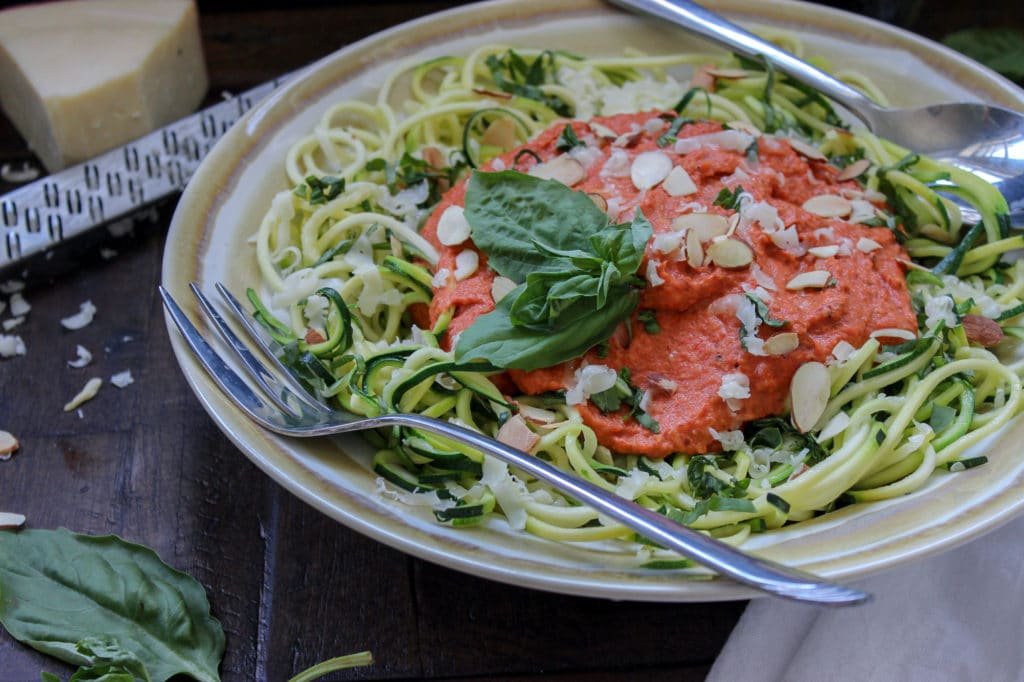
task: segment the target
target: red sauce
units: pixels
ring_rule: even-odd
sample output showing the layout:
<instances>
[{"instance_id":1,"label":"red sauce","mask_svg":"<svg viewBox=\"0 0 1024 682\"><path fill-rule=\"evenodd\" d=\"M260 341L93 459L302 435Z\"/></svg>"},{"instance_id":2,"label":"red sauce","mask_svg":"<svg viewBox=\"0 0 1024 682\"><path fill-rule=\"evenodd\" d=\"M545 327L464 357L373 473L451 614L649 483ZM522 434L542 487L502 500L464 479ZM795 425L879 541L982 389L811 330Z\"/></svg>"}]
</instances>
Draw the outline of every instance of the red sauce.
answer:
<instances>
[{"instance_id":1,"label":"red sauce","mask_svg":"<svg viewBox=\"0 0 1024 682\"><path fill-rule=\"evenodd\" d=\"M774 207L784 226L795 226L801 246L779 245L760 222L743 221L733 234L753 249L755 266L727 269L706 262L694 268L677 252L664 253L649 243L640 275L648 274L651 261L662 283L644 288L638 310L653 310L661 332L650 335L634 318L631 335L621 328L612 335L605 358L593 350L584 357L558 366L529 372L510 370L507 375L518 391L529 394L571 387L574 371L585 363L630 369L633 384L650 392L645 411L660 424L658 434L621 414L604 414L589 401L577 406L585 422L594 429L600 442L615 451L661 457L674 452L701 453L722 449L712 433L736 429L749 420L785 413L789 383L798 366L809 361L826 362L839 340L860 347L876 329L895 328L916 332L917 325L899 260L908 258L891 231L818 216L800 207L809 197L858 191L856 182L837 182L838 171L828 163L803 157L784 141L767 136L759 137L757 161L749 161L743 152L705 146L683 154L655 142L668 126L658 111L596 119L596 123L621 135L639 127L643 132L623 147L598 137L587 122L573 121L573 129L595 158L586 168L586 177L572 189L604 196L613 221L628 222L640 208L658 234L673 232L672 222L682 213L705 212L731 217L737 211L713 205L721 189L741 187L757 201ZM687 196L671 196L661 184L641 192L629 178L600 173L616 148L634 158L643 151L661 151L686 170L698 190ZM781 331L797 333L800 346L784 355L754 355L741 345L741 323L734 310L722 304L769 281L775 286L761 289L773 318L788 321L780 330L762 324L757 335L763 339ZM494 306L490 291L494 277L481 253L480 268L473 276L437 288L430 310L431 323L452 306L455 311L445 343ZM437 220L449 205L464 203L465 182L449 190L422 232L440 251L439 269L455 270L455 256L472 243L447 248L437 241ZM725 375L742 373L749 381L751 397L729 404L718 394ZM824 288L789 290L785 286L796 274L814 270L828 270L833 280ZM555 147L563 122L526 145L544 161L561 154ZM484 170L511 169L528 172L539 162L514 150L491 162ZM703 122L684 125L677 137L691 137L723 130L719 123ZM822 258L805 251L811 247L841 245L840 254ZM856 247L862 237L880 246L870 252ZM651 133L642 128L655 118Z\"/></svg>"}]
</instances>

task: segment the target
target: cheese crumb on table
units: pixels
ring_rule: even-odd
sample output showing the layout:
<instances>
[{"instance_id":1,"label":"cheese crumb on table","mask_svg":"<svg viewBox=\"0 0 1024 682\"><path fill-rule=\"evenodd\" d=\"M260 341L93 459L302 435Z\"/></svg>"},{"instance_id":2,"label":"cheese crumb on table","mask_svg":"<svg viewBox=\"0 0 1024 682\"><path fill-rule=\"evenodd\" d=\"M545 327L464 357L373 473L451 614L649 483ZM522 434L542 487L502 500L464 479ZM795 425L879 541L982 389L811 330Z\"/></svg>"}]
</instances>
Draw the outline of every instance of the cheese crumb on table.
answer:
<instances>
[{"instance_id":1,"label":"cheese crumb on table","mask_svg":"<svg viewBox=\"0 0 1024 682\"><path fill-rule=\"evenodd\" d=\"M191 0L68 0L21 6L0 11L0 105L50 172L93 157L191 113L201 102L208 84L202 52L196 6Z\"/></svg>"}]
</instances>

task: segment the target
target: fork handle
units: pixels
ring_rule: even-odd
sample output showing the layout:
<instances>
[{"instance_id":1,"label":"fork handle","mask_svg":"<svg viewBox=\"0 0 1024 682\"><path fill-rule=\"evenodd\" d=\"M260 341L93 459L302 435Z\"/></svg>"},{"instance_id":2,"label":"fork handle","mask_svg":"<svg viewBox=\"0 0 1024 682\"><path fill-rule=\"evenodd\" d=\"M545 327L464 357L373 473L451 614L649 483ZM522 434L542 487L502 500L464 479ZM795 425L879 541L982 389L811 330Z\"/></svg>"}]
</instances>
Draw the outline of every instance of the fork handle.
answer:
<instances>
[{"instance_id":1,"label":"fork handle","mask_svg":"<svg viewBox=\"0 0 1024 682\"><path fill-rule=\"evenodd\" d=\"M553 486L635 531L644 537L657 542L723 575L759 590L790 599L836 606L858 604L870 599L870 595L851 588L830 583L808 573L767 560L754 557L720 541L690 528L606 490L595 484L553 466L544 461L474 431L446 422L414 414L386 414L362 422L360 428L400 425L412 426L436 433L493 456Z\"/></svg>"},{"instance_id":2,"label":"fork handle","mask_svg":"<svg viewBox=\"0 0 1024 682\"><path fill-rule=\"evenodd\" d=\"M848 109L871 127L870 112L879 109L879 105L859 91L806 62L714 13L689 0L609 0L615 5L669 21L751 59L767 58L774 67L799 81L816 89Z\"/></svg>"}]
</instances>

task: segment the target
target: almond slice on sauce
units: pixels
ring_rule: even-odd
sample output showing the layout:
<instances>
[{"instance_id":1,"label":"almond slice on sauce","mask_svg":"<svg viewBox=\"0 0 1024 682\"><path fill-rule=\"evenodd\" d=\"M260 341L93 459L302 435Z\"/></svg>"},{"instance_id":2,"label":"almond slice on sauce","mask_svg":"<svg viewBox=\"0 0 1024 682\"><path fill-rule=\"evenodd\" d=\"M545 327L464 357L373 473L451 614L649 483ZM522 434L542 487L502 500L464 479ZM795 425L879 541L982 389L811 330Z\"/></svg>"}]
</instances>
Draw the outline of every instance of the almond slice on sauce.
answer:
<instances>
[{"instance_id":1,"label":"almond slice on sauce","mask_svg":"<svg viewBox=\"0 0 1024 682\"><path fill-rule=\"evenodd\" d=\"M707 242L717 237L727 234L729 227L729 220L722 216L712 213L691 213L678 216L672 223L672 229L679 231L690 230L696 232L701 242Z\"/></svg>"},{"instance_id":2,"label":"almond slice on sauce","mask_svg":"<svg viewBox=\"0 0 1024 682\"><path fill-rule=\"evenodd\" d=\"M812 288L822 288L826 286L831 278L831 273L824 270L816 270L801 273L790 279L785 286L789 290L798 290Z\"/></svg>"},{"instance_id":3,"label":"almond slice on sauce","mask_svg":"<svg viewBox=\"0 0 1024 682\"><path fill-rule=\"evenodd\" d=\"M570 187L576 184L585 178L586 174L584 167L579 161L568 156L562 155L534 167L529 171L530 175L543 179L555 180Z\"/></svg>"},{"instance_id":4,"label":"almond slice on sauce","mask_svg":"<svg viewBox=\"0 0 1024 682\"><path fill-rule=\"evenodd\" d=\"M722 268L733 269L748 267L754 258L753 250L745 243L736 239L725 238L713 241L707 249L707 255L714 264Z\"/></svg>"},{"instance_id":5,"label":"almond slice on sauce","mask_svg":"<svg viewBox=\"0 0 1024 682\"><path fill-rule=\"evenodd\" d=\"M10 512L0 512L0 529L15 529L20 528L26 523L26 518L24 515Z\"/></svg>"},{"instance_id":6,"label":"almond slice on sauce","mask_svg":"<svg viewBox=\"0 0 1024 682\"><path fill-rule=\"evenodd\" d=\"M866 159L860 159L845 167L835 178L839 181L844 181L851 180L858 177L870 168L871 164L870 160Z\"/></svg>"},{"instance_id":7,"label":"almond slice on sauce","mask_svg":"<svg viewBox=\"0 0 1024 682\"><path fill-rule=\"evenodd\" d=\"M686 170L679 166L674 166L666 177L662 184L663 189L671 196L687 196L697 192L697 187Z\"/></svg>"},{"instance_id":8,"label":"almond slice on sauce","mask_svg":"<svg viewBox=\"0 0 1024 682\"><path fill-rule=\"evenodd\" d=\"M686 232L686 240L685 247L687 264L696 269L703 265L704 257L704 251L701 240L696 231L691 229Z\"/></svg>"},{"instance_id":9,"label":"almond slice on sauce","mask_svg":"<svg viewBox=\"0 0 1024 682\"><path fill-rule=\"evenodd\" d=\"M799 432L805 433L813 428L824 413L830 396L831 382L828 369L823 363L813 361L805 363L798 368L791 381L789 394L791 405L791 417L794 425Z\"/></svg>"},{"instance_id":10,"label":"almond slice on sauce","mask_svg":"<svg viewBox=\"0 0 1024 682\"><path fill-rule=\"evenodd\" d=\"M602 124L591 121L588 125L594 134L604 139L614 139L618 137L618 134L610 128Z\"/></svg>"},{"instance_id":11,"label":"almond slice on sauce","mask_svg":"<svg viewBox=\"0 0 1024 682\"><path fill-rule=\"evenodd\" d=\"M783 332L772 336L765 341L764 346L764 351L770 355L783 355L792 351L799 347L799 337L797 333L793 332Z\"/></svg>"},{"instance_id":12,"label":"almond slice on sauce","mask_svg":"<svg viewBox=\"0 0 1024 682\"><path fill-rule=\"evenodd\" d=\"M818 258L824 259L833 257L837 255L839 251L839 245L825 245L823 246L813 247L808 249L808 253Z\"/></svg>"},{"instance_id":13,"label":"almond slice on sauce","mask_svg":"<svg viewBox=\"0 0 1024 682\"><path fill-rule=\"evenodd\" d=\"M798 139L792 138L786 138L786 140L797 153L806 158L819 161L827 161L827 157L819 150L815 147Z\"/></svg>"},{"instance_id":14,"label":"almond slice on sauce","mask_svg":"<svg viewBox=\"0 0 1024 682\"><path fill-rule=\"evenodd\" d=\"M803 203L802 208L808 212L821 217L832 218L842 218L850 215L853 209L852 203L848 200L838 195L830 194L814 196Z\"/></svg>"},{"instance_id":15,"label":"almond slice on sauce","mask_svg":"<svg viewBox=\"0 0 1024 682\"><path fill-rule=\"evenodd\" d=\"M0 459L6 459L21 446L18 441L11 433L6 431L0 430Z\"/></svg>"},{"instance_id":16,"label":"almond slice on sauce","mask_svg":"<svg viewBox=\"0 0 1024 682\"><path fill-rule=\"evenodd\" d=\"M631 164L630 175L633 185L640 190L650 189L663 181L669 174L673 168L672 159L666 154L659 151L647 151L638 155Z\"/></svg>"}]
</instances>

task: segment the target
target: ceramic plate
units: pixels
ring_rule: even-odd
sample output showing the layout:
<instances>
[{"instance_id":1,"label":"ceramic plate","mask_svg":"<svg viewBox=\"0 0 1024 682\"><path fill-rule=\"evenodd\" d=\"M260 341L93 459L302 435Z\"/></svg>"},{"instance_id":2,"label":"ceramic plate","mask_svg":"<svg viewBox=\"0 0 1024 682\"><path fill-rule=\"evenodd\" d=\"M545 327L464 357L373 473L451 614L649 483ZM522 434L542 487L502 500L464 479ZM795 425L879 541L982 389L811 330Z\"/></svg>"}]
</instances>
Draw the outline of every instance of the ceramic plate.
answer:
<instances>
[{"instance_id":1,"label":"ceramic plate","mask_svg":"<svg viewBox=\"0 0 1024 682\"><path fill-rule=\"evenodd\" d=\"M713 48L677 30L632 16L594 0L501 0L476 4L405 24L358 42L318 62L251 111L215 146L182 196L169 233L163 266L163 283L196 321L200 319L186 283L196 281L209 293L219 280L238 293L257 282L254 249L248 242L275 192L286 187L283 162L288 145L312 128L326 107L341 98L366 97L398 61L467 52L476 45L496 42L598 55L619 55L624 48L641 46L648 54ZM409 554L478 576L544 590L617 599L672 601L705 601L747 598L752 591L721 579L638 569L610 545L567 545L513 532L500 519L470 530L440 526L428 510L410 508L381 496L369 465L370 449L357 437L334 440L288 440L268 433L253 425L221 395L172 328L173 349L187 379L209 414L240 450L286 489L341 523ZM1024 460L1016 446L1024 437L1021 423L985 445L990 464L953 475L936 474L923 490L891 502L855 506L785 529L752 537L744 547L754 553L844 582L947 549L992 529L1024 508ZM836 66L867 72L897 105L973 98L1024 110L1024 93L1004 80L944 48L892 27L814 5L783 1L723 0L713 7L745 26L782 28L802 38L808 54L826 55Z\"/></svg>"}]
</instances>

